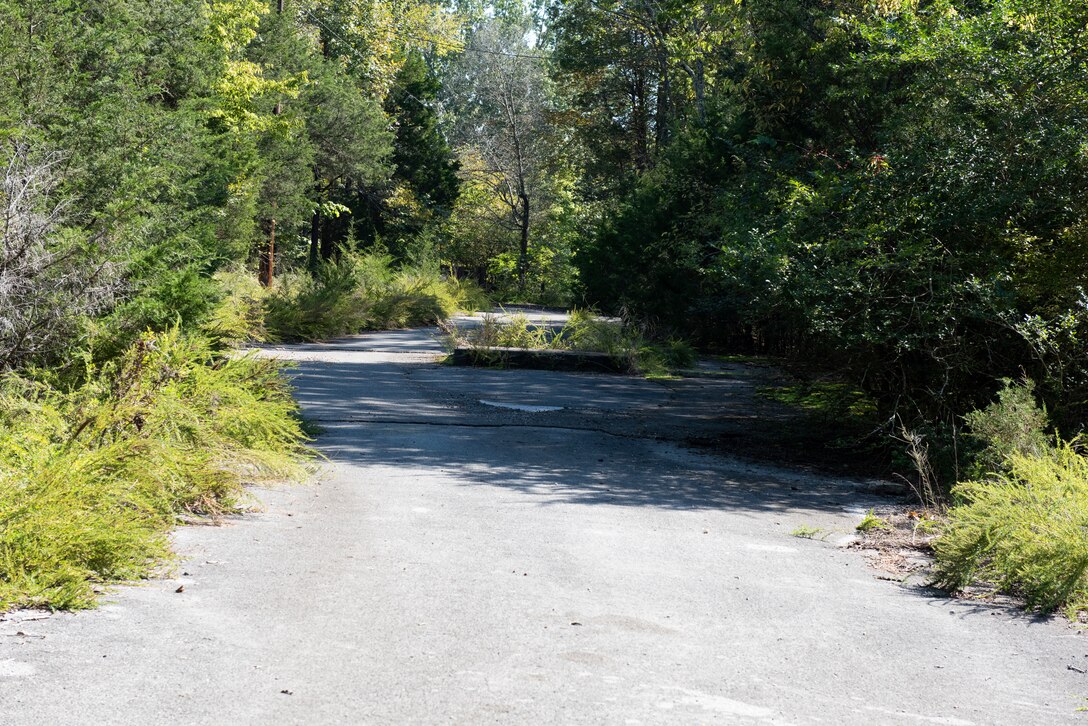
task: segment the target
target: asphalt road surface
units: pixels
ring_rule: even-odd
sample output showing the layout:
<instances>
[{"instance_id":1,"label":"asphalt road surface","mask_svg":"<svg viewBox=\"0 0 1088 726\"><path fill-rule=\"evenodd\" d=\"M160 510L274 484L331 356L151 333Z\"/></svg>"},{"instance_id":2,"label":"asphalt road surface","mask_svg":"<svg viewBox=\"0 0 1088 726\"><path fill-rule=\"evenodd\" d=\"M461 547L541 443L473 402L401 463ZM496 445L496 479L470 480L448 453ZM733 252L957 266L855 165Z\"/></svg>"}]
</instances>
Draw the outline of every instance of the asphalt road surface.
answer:
<instances>
[{"instance_id":1,"label":"asphalt road surface","mask_svg":"<svg viewBox=\"0 0 1088 726\"><path fill-rule=\"evenodd\" d=\"M299 363L297 383L306 414L325 428L317 443L328 459L315 483L256 492L264 511L217 526L179 530L176 577L112 591L99 610L74 614L11 613L0 622L0 724L639 724L1041 724L1078 722L1088 694L1088 639L1059 619L1039 619L1014 610L939 597L923 589L880 579L861 553L837 546L876 499L872 484L703 454L680 443L701 432L728 435L767 417L745 371L667 382L603 375L449 368L435 363L443 350L430 331L402 331L271 351ZM799 539L788 534L803 524L830 533L825 541Z\"/></svg>"}]
</instances>

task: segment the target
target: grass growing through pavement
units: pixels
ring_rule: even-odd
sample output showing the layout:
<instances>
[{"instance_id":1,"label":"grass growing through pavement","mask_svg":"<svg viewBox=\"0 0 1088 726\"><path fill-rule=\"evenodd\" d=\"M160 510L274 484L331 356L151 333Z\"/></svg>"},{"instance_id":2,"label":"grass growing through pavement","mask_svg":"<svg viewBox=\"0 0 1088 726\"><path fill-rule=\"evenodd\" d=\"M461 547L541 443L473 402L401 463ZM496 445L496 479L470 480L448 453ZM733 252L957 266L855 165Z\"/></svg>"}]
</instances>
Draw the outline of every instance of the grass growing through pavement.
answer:
<instances>
[{"instance_id":1,"label":"grass growing through pavement","mask_svg":"<svg viewBox=\"0 0 1088 726\"><path fill-rule=\"evenodd\" d=\"M860 523L856 527L857 532L867 533L876 530L885 530L890 529L889 523L884 519L874 514L874 510L870 509Z\"/></svg>"},{"instance_id":2,"label":"grass growing through pavement","mask_svg":"<svg viewBox=\"0 0 1088 726\"><path fill-rule=\"evenodd\" d=\"M759 391L764 397L799 409L813 420L821 423L846 424L859 428L872 427L878 410L874 400L856 387L839 381L813 379L809 380L796 380L786 384L764 388Z\"/></svg>"},{"instance_id":3,"label":"grass growing through pavement","mask_svg":"<svg viewBox=\"0 0 1088 726\"><path fill-rule=\"evenodd\" d=\"M16 607L81 608L92 606L98 584L148 577L170 552L167 535L182 514L217 515L238 510L245 498L242 483L299 477L307 457L296 405L275 361L214 352L206 339L184 336L176 331L145 335L119 360L89 374L84 385L65 391L14 374L0 380L0 611Z\"/></svg>"},{"instance_id":4,"label":"grass growing through pavement","mask_svg":"<svg viewBox=\"0 0 1088 726\"><path fill-rule=\"evenodd\" d=\"M523 313L510 316L486 315L481 325L467 331L451 330L455 342L469 345L482 355L496 348L517 348L595 352L604 353L622 362L627 371L652 377L667 376L674 370L690 367L696 359L694 348L684 341L675 339L655 340L632 324L621 320L603 318L585 310L573 310L564 325L557 330L532 323Z\"/></svg>"}]
</instances>

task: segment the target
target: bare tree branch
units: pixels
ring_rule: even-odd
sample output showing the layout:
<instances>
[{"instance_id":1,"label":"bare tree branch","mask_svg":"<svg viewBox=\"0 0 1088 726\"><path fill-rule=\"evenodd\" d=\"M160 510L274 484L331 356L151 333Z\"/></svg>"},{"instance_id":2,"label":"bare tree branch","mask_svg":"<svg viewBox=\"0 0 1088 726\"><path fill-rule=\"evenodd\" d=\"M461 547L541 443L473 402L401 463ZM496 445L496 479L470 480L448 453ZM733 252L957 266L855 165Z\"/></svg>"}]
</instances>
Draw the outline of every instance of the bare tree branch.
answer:
<instances>
[{"instance_id":1,"label":"bare tree branch","mask_svg":"<svg viewBox=\"0 0 1088 726\"><path fill-rule=\"evenodd\" d=\"M56 152L34 154L25 142L14 142L10 148L0 184L0 370L11 368L33 358L55 352L73 331L78 320L110 305L118 284L113 266L89 254L101 240L97 238L70 239L61 233L68 204L56 198L65 156Z\"/></svg>"}]
</instances>

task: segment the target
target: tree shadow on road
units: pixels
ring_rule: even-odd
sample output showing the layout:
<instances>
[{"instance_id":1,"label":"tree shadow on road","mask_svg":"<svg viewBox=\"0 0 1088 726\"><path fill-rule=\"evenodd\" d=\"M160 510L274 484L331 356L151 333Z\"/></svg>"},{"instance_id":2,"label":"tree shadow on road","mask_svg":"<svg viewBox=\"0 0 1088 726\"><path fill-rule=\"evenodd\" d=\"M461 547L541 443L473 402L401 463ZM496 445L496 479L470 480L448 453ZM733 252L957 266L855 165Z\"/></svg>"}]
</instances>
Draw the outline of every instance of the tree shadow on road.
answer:
<instances>
[{"instance_id":1,"label":"tree shadow on road","mask_svg":"<svg viewBox=\"0 0 1088 726\"><path fill-rule=\"evenodd\" d=\"M683 444L701 436L742 436L754 426L775 426L778 412L759 401L754 392L759 382L742 376L664 384L633 377L536 371L514 371L444 368L430 363L361 356L358 362L302 362L298 370L298 397L307 413L326 431L316 444L331 460L354 464L388 466L418 471L420 476L446 475L460 486L491 486L532 495L539 505L566 503L696 510L725 509L744 511L838 511L875 499L866 489L870 482L697 451ZM484 400L563 406L561 411L534 414L487 407Z\"/></svg>"}]
</instances>

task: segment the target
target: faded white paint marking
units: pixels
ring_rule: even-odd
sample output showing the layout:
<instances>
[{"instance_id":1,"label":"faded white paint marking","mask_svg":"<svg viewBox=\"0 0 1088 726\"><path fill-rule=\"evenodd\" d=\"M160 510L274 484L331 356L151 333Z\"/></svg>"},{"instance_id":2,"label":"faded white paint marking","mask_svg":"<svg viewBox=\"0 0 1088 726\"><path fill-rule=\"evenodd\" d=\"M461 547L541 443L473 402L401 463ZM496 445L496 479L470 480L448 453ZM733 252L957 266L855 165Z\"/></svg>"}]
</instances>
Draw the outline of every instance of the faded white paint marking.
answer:
<instances>
[{"instance_id":1,"label":"faded white paint marking","mask_svg":"<svg viewBox=\"0 0 1088 726\"><path fill-rule=\"evenodd\" d=\"M927 716L920 714L916 714L905 711L895 711L874 706L866 706L865 710L871 711L893 716L910 718L921 722L939 724L943 726L975 726L974 722L953 717L933 716Z\"/></svg>"},{"instance_id":2,"label":"faded white paint marking","mask_svg":"<svg viewBox=\"0 0 1088 726\"><path fill-rule=\"evenodd\" d=\"M793 553L798 551L794 548L781 545L746 543L745 548L749 550L756 551L782 553Z\"/></svg>"},{"instance_id":3,"label":"faded white paint marking","mask_svg":"<svg viewBox=\"0 0 1088 726\"><path fill-rule=\"evenodd\" d=\"M540 406L521 404L506 403L484 400L480 399L480 403L488 406L525 412L551 412L563 410L563 407L549 406Z\"/></svg>"},{"instance_id":4,"label":"faded white paint marking","mask_svg":"<svg viewBox=\"0 0 1088 726\"><path fill-rule=\"evenodd\" d=\"M712 694L680 688L670 688L685 695L677 700L682 704L692 706L697 706L716 713L749 718L767 718L773 715L773 711L767 708Z\"/></svg>"},{"instance_id":5,"label":"faded white paint marking","mask_svg":"<svg viewBox=\"0 0 1088 726\"><path fill-rule=\"evenodd\" d=\"M29 677L35 674L36 670L32 665L12 660L0 660L0 677Z\"/></svg>"}]
</instances>

